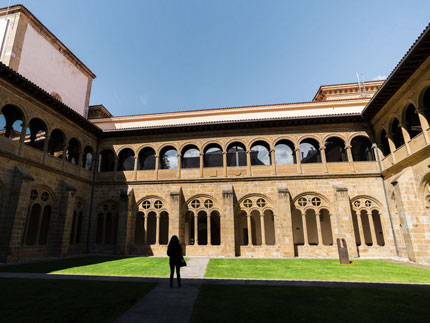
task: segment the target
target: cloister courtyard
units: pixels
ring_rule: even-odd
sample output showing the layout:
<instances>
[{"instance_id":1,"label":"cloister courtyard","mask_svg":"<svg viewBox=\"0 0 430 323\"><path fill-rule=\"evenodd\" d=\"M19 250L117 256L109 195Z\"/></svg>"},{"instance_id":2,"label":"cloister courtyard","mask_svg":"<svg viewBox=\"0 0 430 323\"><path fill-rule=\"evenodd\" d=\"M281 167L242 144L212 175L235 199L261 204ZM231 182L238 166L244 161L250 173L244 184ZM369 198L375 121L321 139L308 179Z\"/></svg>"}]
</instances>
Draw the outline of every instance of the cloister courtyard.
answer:
<instances>
[{"instance_id":1,"label":"cloister courtyard","mask_svg":"<svg viewBox=\"0 0 430 323\"><path fill-rule=\"evenodd\" d=\"M154 313L172 312L183 316L179 322L234 322L336 321L360 322L364 320L391 322L402 321L424 322L430 314L427 304L430 293L430 268L409 263L380 260L354 259L350 265L340 265L338 259L299 259L295 258L273 259L229 258L210 258L201 275L188 272L201 257L186 257L189 266L182 269L183 288L168 288L168 257L122 257L104 256L84 256L0 266L1 312L0 322L131 322L128 316L137 317L144 322L158 321ZM158 308L150 315L136 311L136 307L154 306L153 301ZM191 302L187 300L191 293L196 295ZM157 295L150 294L157 290Z\"/></svg>"}]
</instances>

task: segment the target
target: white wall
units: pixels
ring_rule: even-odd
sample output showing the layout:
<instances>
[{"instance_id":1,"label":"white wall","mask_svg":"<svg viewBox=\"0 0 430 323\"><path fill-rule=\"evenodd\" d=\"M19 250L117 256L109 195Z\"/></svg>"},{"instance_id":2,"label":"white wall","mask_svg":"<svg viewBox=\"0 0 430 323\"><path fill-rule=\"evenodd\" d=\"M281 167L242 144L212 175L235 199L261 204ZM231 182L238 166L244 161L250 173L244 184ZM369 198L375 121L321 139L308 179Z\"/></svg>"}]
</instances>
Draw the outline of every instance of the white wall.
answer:
<instances>
[{"instance_id":1,"label":"white wall","mask_svg":"<svg viewBox=\"0 0 430 323\"><path fill-rule=\"evenodd\" d=\"M24 39L22 52L18 69L18 72L49 93L56 92L60 95L64 103L82 115L85 115L85 105L88 81L88 77L75 66L56 48L51 43L38 33L28 24Z\"/></svg>"}]
</instances>

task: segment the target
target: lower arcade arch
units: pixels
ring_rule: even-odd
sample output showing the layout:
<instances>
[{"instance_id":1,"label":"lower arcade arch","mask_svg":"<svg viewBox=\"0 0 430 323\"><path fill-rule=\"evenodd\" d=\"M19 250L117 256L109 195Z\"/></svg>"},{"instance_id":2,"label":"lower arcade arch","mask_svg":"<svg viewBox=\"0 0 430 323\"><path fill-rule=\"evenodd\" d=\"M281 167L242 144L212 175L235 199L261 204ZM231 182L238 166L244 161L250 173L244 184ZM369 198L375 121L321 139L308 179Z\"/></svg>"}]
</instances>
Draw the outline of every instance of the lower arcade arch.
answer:
<instances>
[{"instance_id":1,"label":"lower arcade arch","mask_svg":"<svg viewBox=\"0 0 430 323\"><path fill-rule=\"evenodd\" d=\"M331 216L327 209L319 209L309 208L304 211L295 208L292 212L292 224L294 244L296 245L313 246L320 246L322 245L329 246L333 245L333 236Z\"/></svg>"},{"instance_id":2,"label":"lower arcade arch","mask_svg":"<svg viewBox=\"0 0 430 323\"><path fill-rule=\"evenodd\" d=\"M356 245L361 247L368 246L385 246L385 241L381 216L381 212L380 203L377 201L365 196L354 197L351 202L352 210L352 220Z\"/></svg>"},{"instance_id":3,"label":"lower arcade arch","mask_svg":"<svg viewBox=\"0 0 430 323\"><path fill-rule=\"evenodd\" d=\"M239 211L235 218L235 227L236 243L240 246L250 246L273 245L276 243L275 230L274 215L272 210L264 210L254 209L253 211L247 212L243 210Z\"/></svg>"},{"instance_id":4,"label":"lower arcade arch","mask_svg":"<svg viewBox=\"0 0 430 323\"><path fill-rule=\"evenodd\" d=\"M169 215L167 211L162 211L158 215L156 211L148 211L145 215L145 213L141 211L136 214L135 220L135 230L134 234L135 238L135 245L167 245L169 238Z\"/></svg>"},{"instance_id":5,"label":"lower arcade arch","mask_svg":"<svg viewBox=\"0 0 430 323\"><path fill-rule=\"evenodd\" d=\"M221 245L221 220L219 212L215 210L201 210L197 212L189 211L185 214L184 219L184 225L184 240L186 245Z\"/></svg>"}]
</instances>

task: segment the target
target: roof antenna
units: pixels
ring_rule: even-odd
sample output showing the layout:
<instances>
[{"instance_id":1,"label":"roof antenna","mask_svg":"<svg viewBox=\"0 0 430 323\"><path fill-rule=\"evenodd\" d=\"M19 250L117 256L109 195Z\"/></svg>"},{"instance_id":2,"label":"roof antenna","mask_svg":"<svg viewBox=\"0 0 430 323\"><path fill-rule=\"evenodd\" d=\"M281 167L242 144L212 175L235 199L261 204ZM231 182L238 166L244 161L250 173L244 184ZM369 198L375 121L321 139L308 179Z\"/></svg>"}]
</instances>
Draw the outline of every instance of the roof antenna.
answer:
<instances>
[{"instance_id":1,"label":"roof antenna","mask_svg":"<svg viewBox=\"0 0 430 323\"><path fill-rule=\"evenodd\" d=\"M5 16L6 18L8 15L8 14L10 6L11 0L9 0L6 13Z\"/></svg>"},{"instance_id":2,"label":"roof antenna","mask_svg":"<svg viewBox=\"0 0 430 323\"><path fill-rule=\"evenodd\" d=\"M361 98L363 98L367 97L367 94L365 86L363 81L361 80L360 79L359 73L358 72L356 73L357 77L358 83L360 95ZM363 74L361 74L361 75L363 79Z\"/></svg>"}]
</instances>

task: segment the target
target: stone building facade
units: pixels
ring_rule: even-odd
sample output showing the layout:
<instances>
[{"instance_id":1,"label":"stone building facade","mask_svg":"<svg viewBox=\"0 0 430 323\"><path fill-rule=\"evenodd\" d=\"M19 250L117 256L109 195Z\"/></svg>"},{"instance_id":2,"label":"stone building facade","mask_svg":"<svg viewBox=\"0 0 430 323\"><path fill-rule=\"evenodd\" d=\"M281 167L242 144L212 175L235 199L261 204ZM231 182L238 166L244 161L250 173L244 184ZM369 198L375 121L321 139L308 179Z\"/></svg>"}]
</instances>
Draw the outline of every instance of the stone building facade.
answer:
<instances>
[{"instance_id":1,"label":"stone building facade","mask_svg":"<svg viewBox=\"0 0 430 323\"><path fill-rule=\"evenodd\" d=\"M131 255L165 255L169 238L177 234L187 255L239 257L337 257L336 238L345 238L351 257L402 258L421 263L430 263L430 28L426 28L386 81L321 86L312 102L213 109L146 115L113 117L103 105L88 107L88 119L19 74L12 66L0 65L0 261L7 261L91 253Z\"/></svg>"}]
</instances>

